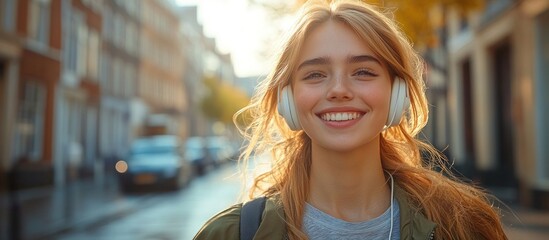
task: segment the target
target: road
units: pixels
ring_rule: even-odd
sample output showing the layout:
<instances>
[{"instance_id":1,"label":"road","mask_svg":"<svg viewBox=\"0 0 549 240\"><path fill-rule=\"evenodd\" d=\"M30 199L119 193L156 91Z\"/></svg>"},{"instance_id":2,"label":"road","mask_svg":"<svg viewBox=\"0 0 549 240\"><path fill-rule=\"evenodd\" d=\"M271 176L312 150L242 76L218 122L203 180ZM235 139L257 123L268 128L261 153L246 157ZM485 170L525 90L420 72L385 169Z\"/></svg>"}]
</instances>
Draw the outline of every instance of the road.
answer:
<instances>
[{"instance_id":1,"label":"road","mask_svg":"<svg viewBox=\"0 0 549 240\"><path fill-rule=\"evenodd\" d=\"M56 237L54 239L67 240L78 240L117 239L121 240L130 239L191 239L205 222L216 213L237 202L241 187L239 178L235 174L237 165L229 164L216 169L201 177L195 178L191 184L186 188L176 192L141 193L124 196L130 198L143 198L143 207L138 211L129 214L81 228L77 228Z\"/></svg>"}]
</instances>

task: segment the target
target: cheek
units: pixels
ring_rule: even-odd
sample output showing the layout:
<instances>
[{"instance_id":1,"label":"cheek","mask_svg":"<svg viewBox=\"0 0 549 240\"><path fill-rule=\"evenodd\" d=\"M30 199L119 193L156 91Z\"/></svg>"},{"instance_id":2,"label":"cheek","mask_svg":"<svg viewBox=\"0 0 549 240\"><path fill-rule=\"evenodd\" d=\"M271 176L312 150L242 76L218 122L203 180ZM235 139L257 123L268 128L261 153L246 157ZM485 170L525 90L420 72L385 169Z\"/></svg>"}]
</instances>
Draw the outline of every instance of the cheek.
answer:
<instances>
[{"instance_id":1,"label":"cheek","mask_svg":"<svg viewBox=\"0 0 549 240\"><path fill-rule=\"evenodd\" d=\"M294 103L297 109L299 115L303 113L311 110L318 101L319 97L317 92L315 91L307 90L299 87L295 87L294 90Z\"/></svg>"},{"instance_id":2,"label":"cheek","mask_svg":"<svg viewBox=\"0 0 549 240\"><path fill-rule=\"evenodd\" d=\"M361 90L362 94L361 95L363 99L364 102L368 103L372 107L382 110L388 114L389 104L390 104L391 92L390 87L381 86L379 87L373 87L365 88Z\"/></svg>"}]
</instances>

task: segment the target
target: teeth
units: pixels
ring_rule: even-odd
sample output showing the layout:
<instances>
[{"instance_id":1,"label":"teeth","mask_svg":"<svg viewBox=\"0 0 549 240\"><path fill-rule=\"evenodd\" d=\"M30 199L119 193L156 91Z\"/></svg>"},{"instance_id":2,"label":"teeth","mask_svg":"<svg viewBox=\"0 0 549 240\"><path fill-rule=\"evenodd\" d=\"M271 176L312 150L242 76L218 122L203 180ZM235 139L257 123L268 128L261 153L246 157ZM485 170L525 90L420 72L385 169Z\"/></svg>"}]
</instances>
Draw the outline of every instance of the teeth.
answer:
<instances>
[{"instance_id":1,"label":"teeth","mask_svg":"<svg viewBox=\"0 0 549 240\"><path fill-rule=\"evenodd\" d=\"M359 118L361 115L361 113L355 112L341 112L337 113L325 113L321 115L321 119L322 119L326 121L342 121L353 120Z\"/></svg>"}]
</instances>

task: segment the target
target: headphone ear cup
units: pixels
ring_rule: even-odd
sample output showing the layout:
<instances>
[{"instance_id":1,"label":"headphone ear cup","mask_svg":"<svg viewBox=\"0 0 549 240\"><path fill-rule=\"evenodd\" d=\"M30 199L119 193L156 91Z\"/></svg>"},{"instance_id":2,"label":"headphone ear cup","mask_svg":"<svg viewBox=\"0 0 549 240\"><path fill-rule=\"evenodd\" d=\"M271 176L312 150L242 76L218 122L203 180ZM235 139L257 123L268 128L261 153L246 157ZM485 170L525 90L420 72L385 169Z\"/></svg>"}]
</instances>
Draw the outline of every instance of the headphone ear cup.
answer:
<instances>
[{"instance_id":1,"label":"headphone ear cup","mask_svg":"<svg viewBox=\"0 0 549 240\"><path fill-rule=\"evenodd\" d=\"M291 87L285 86L279 93L279 99L277 108L280 115L284 118L290 129L296 131L301 129L301 127L298 119L293 97L293 93Z\"/></svg>"},{"instance_id":2,"label":"headphone ear cup","mask_svg":"<svg viewBox=\"0 0 549 240\"><path fill-rule=\"evenodd\" d=\"M405 81L399 77L395 77L392 88L391 98L390 102L389 113L386 124L387 127L395 126L399 125L401 119L405 111L409 106L410 102L409 98L407 85Z\"/></svg>"}]
</instances>

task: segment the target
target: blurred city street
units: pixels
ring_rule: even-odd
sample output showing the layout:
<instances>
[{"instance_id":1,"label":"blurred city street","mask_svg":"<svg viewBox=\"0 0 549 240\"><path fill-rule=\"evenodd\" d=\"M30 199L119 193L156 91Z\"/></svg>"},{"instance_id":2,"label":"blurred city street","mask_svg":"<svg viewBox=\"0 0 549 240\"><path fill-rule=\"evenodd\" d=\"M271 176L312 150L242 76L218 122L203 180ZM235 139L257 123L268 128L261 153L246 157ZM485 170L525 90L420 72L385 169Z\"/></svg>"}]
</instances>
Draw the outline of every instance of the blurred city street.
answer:
<instances>
[{"instance_id":1,"label":"blurred city street","mask_svg":"<svg viewBox=\"0 0 549 240\"><path fill-rule=\"evenodd\" d=\"M274 1L234 0L0 0L0 182L0 240L85 239L191 239L208 218L237 201L242 185L234 162L245 140L237 127L249 124L253 115L244 112L233 120L235 113L250 103L257 86L268 74L274 49L290 18L306 0ZM390 17L397 21L425 62L424 80L429 110L428 123L416 136L432 145L447 157L452 170L491 192L512 209L500 206L509 239L549 239L549 68L549 0L495 0L439 1L394 0L364 1L392 9Z\"/></svg>"}]
</instances>

